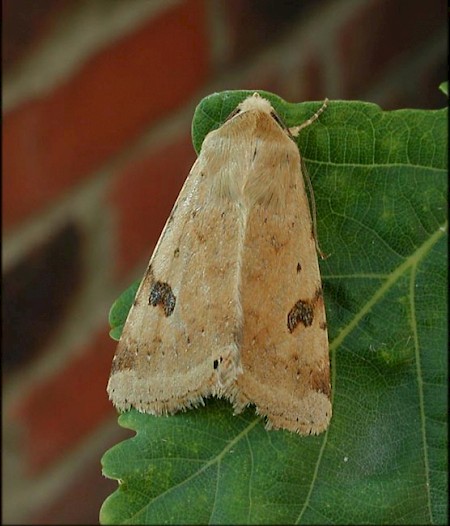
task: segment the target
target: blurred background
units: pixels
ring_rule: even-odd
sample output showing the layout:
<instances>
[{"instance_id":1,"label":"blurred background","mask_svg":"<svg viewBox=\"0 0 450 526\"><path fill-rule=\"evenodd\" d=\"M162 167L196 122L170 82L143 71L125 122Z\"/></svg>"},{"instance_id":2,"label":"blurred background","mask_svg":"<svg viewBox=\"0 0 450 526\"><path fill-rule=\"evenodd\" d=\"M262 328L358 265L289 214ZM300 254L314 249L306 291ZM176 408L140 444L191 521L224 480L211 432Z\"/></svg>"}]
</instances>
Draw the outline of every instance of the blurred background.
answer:
<instances>
[{"instance_id":1,"label":"blurred background","mask_svg":"<svg viewBox=\"0 0 450 526\"><path fill-rule=\"evenodd\" d=\"M108 336L107 313L112 302L134 279L141 277L164 224L195 157L190 137L190 123L196 105L206 94L227 89L265 89L293 102L324 99L358 99L377 103L384 108L440 108L448 103L437 86L447 78L447 6L443 0L89 0L3 0L3 439L3 524L97 524L99 506L118 484L101 476L100 458L106 449L132 433L120 429L105 390L115 344Z\"/></svg>"}]
</instances>

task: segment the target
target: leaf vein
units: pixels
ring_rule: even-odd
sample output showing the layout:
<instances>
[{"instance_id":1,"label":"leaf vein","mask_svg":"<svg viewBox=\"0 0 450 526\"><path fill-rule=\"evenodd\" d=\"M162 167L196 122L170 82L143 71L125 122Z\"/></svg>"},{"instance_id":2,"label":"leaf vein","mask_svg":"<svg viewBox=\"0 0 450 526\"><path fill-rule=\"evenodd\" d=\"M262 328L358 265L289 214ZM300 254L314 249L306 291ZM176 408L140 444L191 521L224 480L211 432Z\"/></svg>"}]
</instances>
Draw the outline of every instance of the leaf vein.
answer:
<instances>
[{"instance_id":1,"label":"leaf vein","mask_svg":"<svg viewBox=\"0 0 450 526\"><path fill-rule=\"evenodd\" d=\"M431 525L433 522L430 489L430 481L429 474L430 470L429 465L427 440L425 418L425 407L421 364L419 339L416 320L415 297L415 286L417 267L417 262L412 268L410 279L410 300L411 322L412 329L414 340L415 354L416 368L421 424L421 429L423 449L423 458L425 471L426 485L427 505Z\"/></svg>"}]
</instances>

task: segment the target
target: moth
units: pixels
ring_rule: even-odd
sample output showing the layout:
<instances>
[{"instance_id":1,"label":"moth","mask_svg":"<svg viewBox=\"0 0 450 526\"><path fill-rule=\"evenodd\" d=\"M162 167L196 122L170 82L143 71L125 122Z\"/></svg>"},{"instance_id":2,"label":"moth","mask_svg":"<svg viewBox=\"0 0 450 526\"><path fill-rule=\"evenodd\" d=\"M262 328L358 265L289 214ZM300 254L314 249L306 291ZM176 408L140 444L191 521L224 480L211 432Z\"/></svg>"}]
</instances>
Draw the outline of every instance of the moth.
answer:
<instances>
[{"instance_id":1,"label":"moth","mask_svg":"<svg viewBox=\"0 0 450 526\"><path fill-rule=\"evenodd\" d=\"M113 361L107 391L115 407L122 411L132 408L155 415L169 414L200 405L211 395L228 398L237 413L252 403L265 419L267 428L284 429L305 435L320 433L326 429L331 417L329 352L325 309L313 226L301 168L300 154L292 135L267 99L256 93L241 102L222 126L208 134L170 215L155 249L128 316ZM315 121L323 107L313 117L292 131L296 132Z\"/></svg>"}]
</instances>

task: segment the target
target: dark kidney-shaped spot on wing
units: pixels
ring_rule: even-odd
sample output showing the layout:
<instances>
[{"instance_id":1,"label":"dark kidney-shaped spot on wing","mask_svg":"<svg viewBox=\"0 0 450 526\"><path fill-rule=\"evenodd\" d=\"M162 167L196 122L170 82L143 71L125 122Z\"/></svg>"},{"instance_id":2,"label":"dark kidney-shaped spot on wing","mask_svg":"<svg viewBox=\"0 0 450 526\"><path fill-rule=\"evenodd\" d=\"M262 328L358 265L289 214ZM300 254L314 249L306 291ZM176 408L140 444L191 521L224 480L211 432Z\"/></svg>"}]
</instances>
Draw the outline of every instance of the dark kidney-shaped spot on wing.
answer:
<instances>
[{"instance_id":1,"label":"dark kidney-shaped spot on wing","mask_svg":"<svg viewBox=\"0 0 450 526\"><path fill-rule=\"evenodd\" d=\"M301 323L306 327L311 326L314 318L313 310L314 312L314 307L310 301L298 300L288 314L287 321L287 325L290 332L292 333L297 326Z\"/></svg>"},{"instance_id":2,"label":"dark kidney-shaped spot on wing","mask_svg":"<svg viewBox=\"0 0 450 526\"><path fill-rule=\"evenodd\" d=\"M161 305L164 311L165 316L168 317L172 314L175 307L176 302L176 298L169 284L162 282L158 281L153 284L150 292L149 299L149 304L153 306Z\"/></svg>"}]
</instances>

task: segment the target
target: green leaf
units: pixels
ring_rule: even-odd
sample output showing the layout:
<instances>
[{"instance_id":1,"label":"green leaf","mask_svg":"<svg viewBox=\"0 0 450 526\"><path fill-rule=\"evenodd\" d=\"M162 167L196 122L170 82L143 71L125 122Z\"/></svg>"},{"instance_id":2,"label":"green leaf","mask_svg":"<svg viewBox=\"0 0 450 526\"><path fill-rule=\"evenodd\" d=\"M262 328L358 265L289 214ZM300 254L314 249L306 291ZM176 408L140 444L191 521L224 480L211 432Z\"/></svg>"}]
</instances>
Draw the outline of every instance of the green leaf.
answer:
<instances>
[{"instance_id":1,"label":"green leaf","mask_svg":"<svg viewBox=\"0 0 450 526\"><path fill-rule=\"evenodd\" d=\"M109 313L109 322L111 329L109 333L110 337L115 340L118 341L122 332L127 316L137 292L141 280L136 280L129 288L125 290L113 304Z\"/></svg>"},{"instance_id":2,"label":"green leaf","mask_svg":"<svg viewBox=\"0 0 450 526\"><path fill-rule=\"evenodd\" d=\"M439 86L439 89L446 95L448 96L448 81L444 81L446 82L442 82Z\"/></svg>"},{"instance_id":3,"label":"green leaf","mask_svg":"<svg viewBox=\"0 0 450 526\"><path fill-rule=\"evenodd\" d=\"M320 263L329 328L333 394L333 416L328 431L316 437L303 437L284 431L267 431L252 407L236 417L227 401L208 400L205 407L168 417L155 417L131 411L120 416L119 424L136 432L135 436L113 447L102 457L104 475L120 481L119 488L104 503L100 516L102 524L447 524L447 219L447 111L404 110L387 112L370 103L335 101L314 124L301 131L298 144L314 186L320 244L329 257ZM195 112L193 138L198 150L208 130L218 126L247 92L226 92L205 98ZM322 103L288 104L272 94L271 101L288 125L298 124L310 117Z\"/></svg>"}]
</instances>

